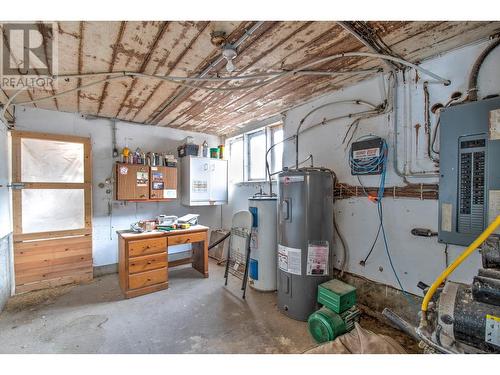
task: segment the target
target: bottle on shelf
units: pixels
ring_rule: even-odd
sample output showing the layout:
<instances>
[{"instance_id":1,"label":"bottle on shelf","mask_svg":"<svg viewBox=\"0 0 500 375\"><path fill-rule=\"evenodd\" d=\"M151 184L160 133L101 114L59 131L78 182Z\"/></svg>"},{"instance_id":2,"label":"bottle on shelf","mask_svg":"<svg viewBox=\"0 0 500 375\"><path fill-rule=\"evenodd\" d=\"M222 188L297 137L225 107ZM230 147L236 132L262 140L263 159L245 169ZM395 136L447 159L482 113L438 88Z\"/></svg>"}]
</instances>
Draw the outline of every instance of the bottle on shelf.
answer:
<instances>
[{"instance_id":1,"label":"bottle on shelf","mask_svg":"<svg viewBox=\"0 0 500 375\"><path fill-rule=\"evenodd\" d=\"M205 140L202 145L202 156L204 157L208 157L208 144L206 140Z\"/></svg>"}]
</instances>

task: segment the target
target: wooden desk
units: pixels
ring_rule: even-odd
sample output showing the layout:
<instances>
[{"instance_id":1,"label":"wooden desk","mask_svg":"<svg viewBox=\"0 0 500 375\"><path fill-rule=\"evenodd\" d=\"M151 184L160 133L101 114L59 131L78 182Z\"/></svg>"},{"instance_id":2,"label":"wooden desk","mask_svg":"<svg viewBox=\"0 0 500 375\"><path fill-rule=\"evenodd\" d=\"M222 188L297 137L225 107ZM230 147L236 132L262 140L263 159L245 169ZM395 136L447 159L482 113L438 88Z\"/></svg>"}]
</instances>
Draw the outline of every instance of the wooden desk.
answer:
<instances>
[{"instance_id":1,"label":"wooden desk","mask_svg":"<svg viewBox=\"0 0 500 375\"><path fill-rule=\"evenodd\" d=\"M120 286L126 298L130 298L168 288L168 269L183 264L192 263L193 268L202 273L204 277L208 277L208 227L197 225L188 229L165 232L156 231L144 233L138 233L131 231L117 231L119 239L119 276ZM192 243L192 257L170 262L168 260L168 246Z\"/></svg>"}]
</instances>

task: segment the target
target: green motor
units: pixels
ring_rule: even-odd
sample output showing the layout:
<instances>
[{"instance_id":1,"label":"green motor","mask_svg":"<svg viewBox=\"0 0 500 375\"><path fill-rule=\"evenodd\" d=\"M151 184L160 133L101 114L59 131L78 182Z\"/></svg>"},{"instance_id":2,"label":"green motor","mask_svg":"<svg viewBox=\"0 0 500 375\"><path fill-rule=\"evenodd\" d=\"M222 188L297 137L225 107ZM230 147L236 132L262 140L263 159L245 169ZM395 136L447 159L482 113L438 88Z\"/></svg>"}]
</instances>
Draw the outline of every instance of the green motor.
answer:
<instances>
[{"instance_id":1,"label":"green motor","mask_svg":"<svg viewBox=\"0 0 500 375\"><path fill-rule=\"evenodd\" d=\"M334 340L337 337L353 329L354 327L354 322L358 320L360 315L360 311L356 307L352 307L339 315L326 307L323 307L309 316L308 323L308 330L316 342L321 343Z\"/></svg>"}]
</instances>

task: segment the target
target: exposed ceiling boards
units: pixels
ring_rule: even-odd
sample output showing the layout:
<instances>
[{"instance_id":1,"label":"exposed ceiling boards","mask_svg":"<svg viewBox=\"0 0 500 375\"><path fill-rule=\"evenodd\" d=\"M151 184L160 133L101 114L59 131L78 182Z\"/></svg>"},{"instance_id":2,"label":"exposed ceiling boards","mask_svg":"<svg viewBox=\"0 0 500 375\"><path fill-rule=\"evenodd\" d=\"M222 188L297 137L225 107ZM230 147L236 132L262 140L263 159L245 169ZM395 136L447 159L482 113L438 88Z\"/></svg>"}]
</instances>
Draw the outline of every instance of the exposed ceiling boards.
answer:
<instances>
[{"instance_id":1,"label":"exposed ceiling boards","mask_svg":"<svg viewBox=\"0 0 500 375\"><path fill-rule=\"evenodd\" d=\"M221 135L232 132L237 125L265 118L331 90L352 84L371 75L368 74L329 76L298 76L294 78L281 78L265 86L230 92L209 92L202 90L185 89L179 85L150 78L122 78L97 85L53 99L37 103L35 107L115 118L139 123L154 124ZM242 37L256 22L58 22L58 74L129 71L163 75L192 76L199 74L220 55L220 49L211 43L211 32L222 30L226 32L228 42L234 42ZM264 22L238 49L238 55L234 61L238 71L232 74L242 75L281 69L291 69L325 56L348 51L372 52L336 22ZM500 29L500 22L368 22L367 26L397 55L410 61L415 62L488 36ZM320 70L347 70L386 67L379 59L355 57L340 59L313 68ZM101 79L103 77L85 77L59 81L55 92L60 92ZM14 101L21 102L52 94L50 90L21 93ZM209 75L228 76L224 61L215 66ZM228 87L227 83L219 83L209 85ZM3 104L7 98L0 92L0 100Z\"/></svg>"}]
</instances>

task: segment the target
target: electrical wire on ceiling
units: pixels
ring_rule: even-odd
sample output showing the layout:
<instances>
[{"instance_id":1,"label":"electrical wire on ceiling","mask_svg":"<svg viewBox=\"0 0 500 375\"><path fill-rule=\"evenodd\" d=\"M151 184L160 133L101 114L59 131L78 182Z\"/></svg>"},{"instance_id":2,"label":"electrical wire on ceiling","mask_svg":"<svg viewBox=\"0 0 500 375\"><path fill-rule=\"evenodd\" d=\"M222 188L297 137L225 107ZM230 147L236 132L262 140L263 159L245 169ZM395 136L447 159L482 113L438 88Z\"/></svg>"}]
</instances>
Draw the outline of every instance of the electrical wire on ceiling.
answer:
<instances>
[{"instance_id":1,"label":"electrical wire on ceiling","mask_svg":"<svg viewBox=\"0 0 500 375\"><path fill-rule=\"evenodd\" d=\"M154 78L173 83L177 85L183 86L199 90L205 90L215 92L222 92L242 90L263 86L282 78L303 75L330 75L343 74L346 72L332 72L310 71L308 70L317 65L322 64L343 58L356 57L378 58L384 60L393 61L414 69L425 75L434 79L436 81L427 81L430 83L441 83L445 85L449 85L450 81L424 68L397 57L377 53L363 52L346 52L325 57L303 65L292 70L285 71L261 73L256 75L223 77L186 77L166 76L127 71L119 72L103 72L47 76L56 79L85 78L99 76L106 76L108 78L77 87L60 93L28 101L17 103L13 103L13 99L19 92L17 92L7 101L1 113L2 120L5 120L5 114L8 108L11 104L24 105L51 99L72 92L81 90L111 80L128 77L129 78L139 77ZM248 85L235 86L226 88L196 85L187 82L213 82L236 81L239 80L262 80ZM360 71L352 74L357 74L364 73L367 71Z\"/></svg>"}]
</instances>

